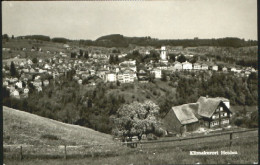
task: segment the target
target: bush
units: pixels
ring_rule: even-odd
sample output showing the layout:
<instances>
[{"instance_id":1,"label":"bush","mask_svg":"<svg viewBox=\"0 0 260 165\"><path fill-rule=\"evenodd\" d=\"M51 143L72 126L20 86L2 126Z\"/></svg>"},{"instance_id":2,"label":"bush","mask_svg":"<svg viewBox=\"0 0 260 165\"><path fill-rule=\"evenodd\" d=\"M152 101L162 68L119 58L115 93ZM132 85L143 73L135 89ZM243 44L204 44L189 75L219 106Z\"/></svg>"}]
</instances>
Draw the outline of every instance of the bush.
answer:
<instances>
[{"instance_id":1,"label":"bush","mask_svg":"<svg viewBox=\"0 0 260 165\"><path fill-rule=\"evenodd\" d=\"M155 135L151 133L147 135L147 140L157 140L158 139L156 135L155 137Z\"/></svg>"},{"instance_id":2,"label":"bush","mask_svg":"<svg viewBox=\"0 0 260 165\"><path fill-rule=\"evenodd\" d=\"M161 128L156 128L154 134L159 137L162 137L165 133L165 131Z\"/></svg>"},{"instance_id":3,"label":"bush","mask_svg":"<svg viewBox=\"0 0 260 165\"><path fill-rule=\"evenodd\" d=\"M234 120L234 124L237 126L241 126L243 123L243 118L237 118Z\"/></svg>"}]
</instances>

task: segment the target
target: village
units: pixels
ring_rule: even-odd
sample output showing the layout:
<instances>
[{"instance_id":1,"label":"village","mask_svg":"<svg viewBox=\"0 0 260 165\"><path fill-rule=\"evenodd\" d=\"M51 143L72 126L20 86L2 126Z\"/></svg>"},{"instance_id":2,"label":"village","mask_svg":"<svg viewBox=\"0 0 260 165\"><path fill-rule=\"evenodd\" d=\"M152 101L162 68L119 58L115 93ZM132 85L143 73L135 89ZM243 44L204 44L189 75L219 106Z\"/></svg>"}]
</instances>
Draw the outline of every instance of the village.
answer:
<instances>
[{"instance_id":1,"label":"village","mask_svg":"<svg viewBox=\"0 0 260 165\"><path fill-rule=\"evenodd\" d=\"M174 49L167 50L165 45L160 48L162 49L154 49L160 56L160 60L158 61L151 60L147 62L137 64L136 59L124 59L127 54L121 54L117 53L116 55L110 54L81 52L75 53L75 57L71 58L69 54L72 48L67 44L63 44L64 51L56 52L51 52L48 50L45 52L39 48L33 48L29 50L22 48L22 51L29 51L36 53L46 54L51 56L48 58L37 58L31 59L21 58L19 54L12 59L3 60L3 67L2 71L3 75L3 86L6 86L12 96L17 98L24 97L28 97L29 89L28 85L33 85L38 92L42 91L44 86L48 86L52 79L56 81L59 80L59 76L64 75L66 76L68 72L72 71L76 72L73 76L73 81L76 81L80 85L88 85L95 86L98 82L113 83L131 83L135 82L146 83L154 79L162 79L163 74L169 75L175 72L209 72L211 75L216 72L231 73L239 77L247 77L252 73L257 73L256 69L252 67L232 67L224 66L220 68L218 65L208 59L207 60L193 63L187 61L187 59L191 58L195 55L185 53L186 61L180 62L177 60L180 55L175 56L175 62L169 62L169 53L178 50L178 53L182 53L180 46ZM10 76L10 66L12 61L19 75L19 78ZM151 47L146 50L142 48L138 50L140 52L148 56L152 50ZM118 64L111 64L109 60L115 56L119 60ZM3 48L3 52L10 51L12 50L9 48ZM88 58L81 59L80 56L85 57L86 53ZM130 52L136 51L135 49Z\"/></svg>"}]
</instances>

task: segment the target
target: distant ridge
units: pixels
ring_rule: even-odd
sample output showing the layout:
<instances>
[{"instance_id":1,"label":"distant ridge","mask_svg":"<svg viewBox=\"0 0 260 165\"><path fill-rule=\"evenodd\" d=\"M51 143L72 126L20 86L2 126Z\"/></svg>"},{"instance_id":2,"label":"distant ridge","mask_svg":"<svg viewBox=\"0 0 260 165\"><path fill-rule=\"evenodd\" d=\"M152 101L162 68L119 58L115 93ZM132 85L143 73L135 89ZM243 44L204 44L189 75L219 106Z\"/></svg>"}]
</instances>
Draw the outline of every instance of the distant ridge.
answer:
<instances>
[{"instance_id":1,"label":"distant ridge","mask_svg":"<svg viewBox=\"0 0 260 165\"><path fill-rule=\"evenodd\" d=\"M205 46L229 47L239 47L252 46L256 46L258 45L258 41L254 40L246 40L235 37L216 38L208 39L200 39L196 37L193 39L161 39L151 38L150 36L142 37L127 37L123 35L119 34L110 34L108 35L102 36L98 38L95 40L87 40L83 39L79 40L72 40L65 38L50 38L49 36L39 35L34 35L20 36L16 38L18 38L33 39L45 41L59 42L61 43L74 42L78 42L82 45L89 46L112 47L127 47L131 44L141 46L150 46L159 47L163 45L176 46L190 47Z\"/></svg>"}]
</instances>

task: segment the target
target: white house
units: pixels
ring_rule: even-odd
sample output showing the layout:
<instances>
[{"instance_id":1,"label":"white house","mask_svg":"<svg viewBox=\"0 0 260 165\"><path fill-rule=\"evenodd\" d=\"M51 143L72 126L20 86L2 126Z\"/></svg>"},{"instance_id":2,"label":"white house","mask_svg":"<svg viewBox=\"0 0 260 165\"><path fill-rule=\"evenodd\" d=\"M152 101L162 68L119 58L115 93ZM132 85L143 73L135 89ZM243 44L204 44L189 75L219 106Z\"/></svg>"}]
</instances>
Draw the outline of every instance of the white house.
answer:
<instances>
[{"instance_id":1,"label":"white house","mask_svg":"<svg viewBox=\"0 0 260 165\"><path fill-rule=\"evenodd\" d=\"M44 67L46 69L51 69L51 66L49 64L45 64Z\"/></svg>"},{"instance_id":2,"label":"white house","mask_svg":"<svg viewBox=\"0 0 260 165\"><path fill-rule=\"evenodd\" d=\"M124 70L118 73L117 78L119 82L124 83L130 83L135 81L133 80L137 77L136 76L135 72L129 69L125 69L127 70Z\"/></svg>"},{"instance_id":3,"label":"white house","mask_svg":"<svg viewBox=\"0 0 260 165\"><path fill-rule=\"evenodd\" d=\"M78 85L79 83L81 85L83 81L81 80L83 79L79 79L78 81Z\"/></svg>"},{"instance_id":4,"label":"white house","mask_svg":"<svg viewBox=\"0 0 260 165\"><path fill-rule=\"evenodd\" d=\"M212 70L217 71L218 71L218 66L217 65L213 65L212 68Z\"/></svg>"},{"instance_id":5,"label":"white house","mask_svg":"<svg viewBox=\"0 0 260 165\"><path fill-rule=\"evenodd\" d=\"M9 82L8 84L8 81L4 81L3 84L3 86L8 86Z\"/></svg>"},{"instance_id":6,"label":"white house","mask_svg":"<svg viewBox=\"0 0 260 165\"><path fill-rule=\"evenodd\" d=\"M42 84L41 80L38 79L38 80L33 81L33 84L35 87L42 86Z\"/></svg>"},{"instance_id":7,"label":"white house","mask_svg":"<svg viewBox=\"0 0 260 165\"><path fill-rule=\"evenodd\" d=\"M18 83L17 81L15 85L17 86L17 87L21 89L22 87L22 82L20 80Z\"/></svg>"},{"instance_id":8,"label":"white house","mask_svg":"<svg viewBox=\"0 0 260 165\"><path fill-rule=\"evenodd\" d=\"M201 67L202 70L208 70L208 65L206 64L202 64Z\"/></svg>"},{"instance_id":9,"label":"white house","mask_svg":"<svg viewBox=\"0 0 260 165\"><path fill-rule=\"evenodd\" d=\"M156 76L154 77L160 79L162 77L162 73L161 69L157 68L155 68L151 70L151 74L154 74Z\"/></svg>"},{"instance_id":10,"label":"white house","mask_svg":"<svg viewBox=\"0 0 260 165\"><path fill-rule=\"evenodd\" d=\"M105 80L106 78L106 82L116 82L117 80L117 78L116 73L112 72L108 72L110 73L106 73Z\"/></svg>"},{"instance_id":11,"label":"white house","mask_svg":"<svg viewBox=\"0 0 260 165\"><path fill-rule=\"evenodd\" d=\"M18 90L13 90L15 91L11 92L10 96L11 94L11 96L19 99L20 98L20 94L19 94Z\"/></svg>"},{"instance_id":12,"label":"white house","mask_svg":"<svg viewBox=\"0 0 260 165\"><path fill-rule=\"evenodd\" d=\"M136 65L136 60L127 60L129 61L124 61L118 64L121 65Z\"/></svg>"},{"instance_id":13,"label":"white house","mask_svg":"<svg viewBox=\"0 0 260 165\"><path fill-rule=\"evenodd\" d=\"M42 91L42 87L41 86L37 86L36 89L39 93L40 92Z\"/></svg>"},{"instance_id":14,"label":"white house","mask_svg":"<svg viewBox=\"0 0 260 165\"><path fill-rule=\"evenodd\" d=\"M35 73L36 72L35 69L31 68L30 69L30 73Z\"/></svg>"},{"instance_id":15,"label":"white house","mask_svg":"<svg viewBox=\"0 0 260 165\"><path fill-rule=\"evenodd\" d=\"M182 70L182 64L180 62L176 61L174 63L174 68L173 66L174 70Z\"/></svg>"},{"instance_id":16,"label":"white house","mask_svg":"<svg viewBox=\"0 0 260 165\"><path fill-rule=\"evenodd\" d=\"M200 70L201 69L201 65L198 63L194 63L193 65L193 69L196 70Z\"/></svg>"},{"instance_id":17,"label":"white house","mask_svg":"<svg viewBox=\"0 0 260 165\"><path fill-rule=\"evenodd\" d=\"M182 66L183 70L192 70L192 64L187 61L186 61L182 63Z\"/></svg>"},{"instance_id":18,"label":"white house","mask_svg":"<svg viewBox=\"0 0 260 165\"><path fill-rule=\"evenodd\" d=\"M33 64L32 60L28 59L27 62L27 64L32 65Z\"/></svg>"},{"instance_id":19,"label":"white house","mask_svg":"<svg viewBox=\"0 0 260 165\"><path fill-rule=\"evenodd\" d=\"M236 68L234 66L232 69L231 67L231 72L236 72Z\"/></svg>"},{"instance_id":20,"label":"white house","mask_svg":"<svg viewBox=\"0 0 260 165\"><path fill-rule=\"evenodd\" d=\"M24 89L24 93L27 94L29 93L29 89L27 87Z\"/></svg>"},{"instance_id":21,"label":"white house","mask_svg":"<svg viewBox=\"0 0 260 165\"><path fill-rule=\"evenodd\" d=\"M39 80L41 77L42 76L39 75L35 76L35 80Z\"/></svg>"},{"instance_id":22,"label":"white house","mask_svg":"<svg viewBox=\"0 0 260 165\"><path fill-rule=\"evenodd\" d=\"M227 67L223 67L222 70L223 72L227 72L228 71Z\"/></svg>"},{"instance_id":23,"label":"white house","mask_svg":"<svg viewBox=\"0 0 260 165\"><path fill-rule=\"evenodd\" d=\"M43 83L44 86L48 86L49 84L49 80L44 80Z\"/></svg>"},{"instance_id":24,"label":"white house","mask_svg":"<svg viewBox=\"0 0 260 165\"><path fill-rule=\"evenodd\" d=\"M25 65L24 62L21 62L20 65L22 67Z\"/></svg>"}]
</instances>

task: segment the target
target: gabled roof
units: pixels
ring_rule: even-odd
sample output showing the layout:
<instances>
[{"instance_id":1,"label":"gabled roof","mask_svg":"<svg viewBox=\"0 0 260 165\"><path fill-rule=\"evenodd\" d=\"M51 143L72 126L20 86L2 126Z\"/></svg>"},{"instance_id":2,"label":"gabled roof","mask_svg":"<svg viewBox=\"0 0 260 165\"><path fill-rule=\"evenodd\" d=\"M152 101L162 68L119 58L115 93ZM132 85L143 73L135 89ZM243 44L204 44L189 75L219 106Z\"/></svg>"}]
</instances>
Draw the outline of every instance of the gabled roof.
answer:
<instances>
[{"instance_id":1,"label":"gabled roof","mask_svg":"<svg viewBox=\"0 0 260 165\"><path fill-rule=\"evenodd\" d=\"M191 65L191 63L187 61L186 61L182 63L182 65L186 65L187 64Z\"/></svg>"},{"instance_id":2,"label":"gabled roof","mask_svg":"<svg viewBox=\"0 0 260 165\"><path fill-rule=\"evenodd\" d=\"M213 114L220 104L221 103L223 103L223 107L224 106L228 109L224 103L223 102L223 101L227 101L227 99L221 97L211 98L204 97L200 97L197 102L198 104L199 102L199 106L198 113L199 115L205 117L210 118Z\"/></svg>"},{"instance_id":3,"label":"gabled roof","mask_svg":"<svg viewBox=\"0 0 260 165\"><path fill-rule=\"evenodd\" d=\"M197 110L199 105L196 103L192 103L190 104L186 104L178 106L176 106L172 107L172 109L176 116L182 125L183 124L187 124L191 123L198 122L198 120L194 114Z\"/></svg>"}]
</instances>

